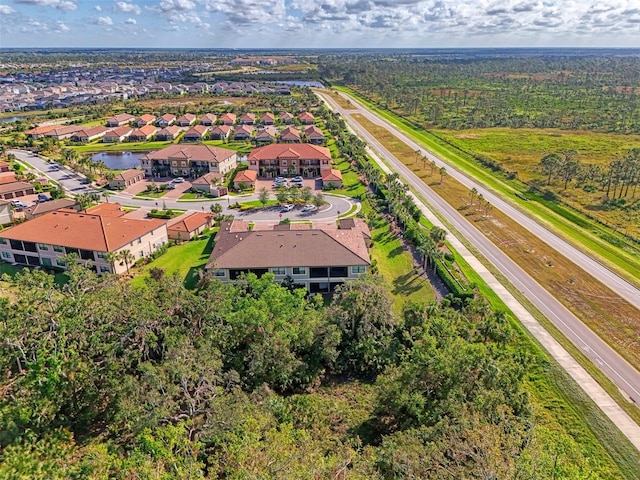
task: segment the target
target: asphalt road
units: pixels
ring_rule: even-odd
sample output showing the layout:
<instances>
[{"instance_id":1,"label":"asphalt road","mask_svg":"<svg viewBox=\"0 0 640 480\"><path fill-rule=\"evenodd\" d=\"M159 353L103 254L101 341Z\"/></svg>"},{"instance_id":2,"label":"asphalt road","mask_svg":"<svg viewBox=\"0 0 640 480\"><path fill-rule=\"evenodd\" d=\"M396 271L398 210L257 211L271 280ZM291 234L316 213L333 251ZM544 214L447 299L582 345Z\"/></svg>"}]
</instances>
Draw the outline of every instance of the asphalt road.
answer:
<instances>
[{"instance_id":1,"label":"asphalt road","mask_svg":"<svg viewBox=\"0 0 640 480\"><path fill-rule=\"evenodd\" d=\"M229 208L229 201L225 198L217 200L223 207L223 214L231 214L238 218L255 222L273 223L286 218L293 220L330 221L336 220L337 216L350 210L354 203L354 199L324 195L325 199L329 204L320 208L317 212L303 212L301 207L297 207L288 212L280 212L279 206L267 209L243 212ZM92 188L84 183L84 177L62 166L58 169L52 168L50 163L45 159L26 151L18 150L10 150L18 159L29 164L49 178L61 184L69 194L94 193L101 194L101 191ZM160 198L157 202L163 204L168 208L183 209L208 212L212 201L181 201ZM155 207L156 201L137 199L129 194L116 191L113 195L109 195L108 200L130 206L134 206L151 209ZM246 197L231 197L230 202L257 200L257 194Z\"/></svg>"},{"instance_id":2,"label":"asphalt road","mask_svg":"<svg viewBox=\"0 0 640 480\"><path fill-rule=\"evenodd\" d=\"M357 133L436 210L440 212L454 228L476 248L554 324L636 404L640 406L640 373L620 356L496 246L462 215L435 193L409 169L399 161L379 142L351 117L351 113L357 113L386 128L414 149L420 149L440 165L446 165L448 174L462 181L471 188L475 186L495 208L503 209L509 215L545 240L550 239L549 243L573 260L575 252L577 264L591 267L587 271L614 289L636 306L640 303L640 291L584 254L557 237L504 201L476 185L469 179L438 158L427 152L425 148L410 140L395 128L350 98L355 110L343 110L327 95L319 94L334 110L339 112Z\"/></svg>"}]
</instances>

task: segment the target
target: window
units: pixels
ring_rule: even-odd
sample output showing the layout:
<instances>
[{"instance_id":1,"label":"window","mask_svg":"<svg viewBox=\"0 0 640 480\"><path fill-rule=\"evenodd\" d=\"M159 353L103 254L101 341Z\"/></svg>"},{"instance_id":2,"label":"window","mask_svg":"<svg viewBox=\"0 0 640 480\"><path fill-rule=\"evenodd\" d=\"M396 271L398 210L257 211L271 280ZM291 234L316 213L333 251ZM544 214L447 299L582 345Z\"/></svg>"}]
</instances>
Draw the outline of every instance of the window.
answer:
<instances>
[{"instance_id":1,"label":"window","mask_svg":"<svg viewBox=\"0 0 640 480\"><path fill-rule=\"evenodd\" d=\"M5 245L7 244L7 240L4 238L0 238L0 244Z\"/></svg>"},{"instance_id":2,"label":"window","mask_svg":"<svg viewBox=\"0 0 640 480\"><path fill-rule=\"evenodd\" d=\"M54 245L53 248L54 252L63 253L64 250L62 246Z\"/></svg>"},{"instance_id":3,"label":"window","mask_svg":"<svg viewBox=\"0 0 640 480\"><path fill-rule=\"evenodd\" d=\"M38 245L38 249L41 250L48 250L48 246L45 244L43 244L39 243Z\"/></svg>"},{"instance_id":4,"label":"window","mask_svg":"<svg viewBox=\"0 0 640 480\"><path fill-rule=\"evenodd\" d=\"M144 256L144 251L140 251L139 254L139 258L143 258Z\"/></svg>"},{"instance_id":5,"label":"window","mask_svg":"<svg viewBox=\"0 0 640 480\"><path fill-rule=\"evenodd\" d=\"M97 253L97 258L100 259L105 259L107 254L105 253L107 252L97 252L96 255Z\"/></svg>"},{"instance_id":6,"label":"window","mask_svg":"<svg viewBox=\"0 0 640 480\"><path fill-rule=\"evenodd\" d=\"M11 256L11 254L12 253L3 251L2 254L2 258L9 259L13 258Z\"/></svg>"},{"instance_id":7,"label":"window","mask_svg":"<svg viewBox=\"0 0 640 480\"><path fill-rule=\"evenodd\" d=\"M217 269L214 273L215 276L218 277L224 277L225 275L225 270L221 269Z\"/></svg>"},{"instance_id":8,"label":"window","mask_svg":"<svg viewBox=\"0 0 640 480\"><path fill-rule=\"evenodd\" d=\"M304 267L293 267L293 274L296 275L302 275L306 274L306 268Z\"/></svg>"},{"instance_id":9,"label":"window","mask_svg":"<svg viewBox=\"0 0 640 480\"><path fill-rule=\"evenodd\" d=\"M273 273L275 275L284 275L286 272L285 267L275 267L271 268L271 273Z\"/></svg>"},{"instance_id":10,"label":"window","mask_svg":"<svg viewBox=\"0 0 640 480\"><path fill-rule=\"evenodd\" d=\"M111 271L109 267L107 266L100 266L99 268L99 272L102 273L109 273Z\"/></svg>"},{"instance_id":11,"label":"window","mask_svg":"<svg viewBox=\"0 0 640 480\"><path fill-rule=\"evenodd\" d=\"M52 266L52 262L50 258L43 257L42 259L41 257L41 264L44 266Z\"/></svg>"},{"instance_id":12,"label":"window","mask_svg":"<svg viewBox=\"0 0 640 480\"><path fill-rule=\"evenodd\" d=\"M364 266L352 266L351 268L351 272L355 274L359 273L363 273L366 271L366 267Z\"/></svg>"},{"instance_id":13,"label":"window","mask_svg":"<svg viewBox=\"0 0 640 480\"><path fill-rule=\"evenodd\" d=\"M137 239L137 243L140 244L141 244L141 237Z\"/></svg>"},{"instance_id":14,"label":"window","mask_svg":"<svg viewBox=\"0 0 640 480\"><path fill-rule=\"evenodd\" d=\"M175 167L176 165L177 167L177 163L176 161L172 161L171 164L171 165Z\"/></svg>"},{"instance_id":15,"label":"window","mask_svg":"<svg viewBox=\"0 0 640 480\"><path fill-rule=\"evenodd\" d=\"M287 161L285 160L283 160L282 163L283 166L287 166Z\"/></svg>"},{"instance_id":16,"label":"window","mask_svg":"<svg viewBox=\"0 0 640 480\"><path fill-rule=\"evenodd\" d=\"M57 265L62 267L66 267L66 263L63 259L58 258L56 261Z\"/></svg>"}]
</instances>

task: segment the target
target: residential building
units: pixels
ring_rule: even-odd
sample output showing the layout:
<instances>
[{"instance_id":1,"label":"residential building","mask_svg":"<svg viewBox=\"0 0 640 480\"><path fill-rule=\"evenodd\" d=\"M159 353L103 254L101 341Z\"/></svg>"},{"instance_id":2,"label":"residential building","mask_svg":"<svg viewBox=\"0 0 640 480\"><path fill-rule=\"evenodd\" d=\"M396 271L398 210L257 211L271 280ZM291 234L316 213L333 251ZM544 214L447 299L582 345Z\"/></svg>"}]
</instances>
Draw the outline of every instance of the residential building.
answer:
<instances>
[{"instance_id":1,"label":"residential building","mask_svg":"<svg viewBox=\"0 0 640 480\"><path fill-rule=\"evenodd\" d=\"M314 144L320 145L324 144L325 140L324 134L318 127L314 125L309 125L304 131L304 135L308 142Z\"/></svg>"},{"instance_id":2,"label":"residential building","mask_svg":"<svg viewBox=\"0 0 640 480\"><path fill-rule=\"evenodd\" d=\"M263 128L259 129L255 137L256 143L273 143L276 139L278 134L277 130L274 126L268 125Z\"/></svg>"},{"instance_id":3,"label":"residential building","mask_svg":"<svg viewBox=\"0 0 640 480\"><path fill-rule=\"evenodd\" d=\"M109 188L125 188L144 180L145 174L142 170L136 169L129 169L119 173L115 175L113 179L109 181Z\"/></svg>"},{"instance_id":4,"label":"residential building","mask_svg":"<svg viewBox=\"0 0 640 480\"><path fill-rule=\"evenodd\" d=\"M233 113L225 113L220 116L220 122L224 125L234 125L236 121L237 116Z\"/></svg>"},{"instance_id":5,"label":"residential building","mask_svg":"<svg viewBox=\"0 0 640 480\"><path fill-rule=\"evenodd\" d=\"M327 226L314 228L306 224L277 225L267 230L254 227L251 231L248 223L235 220L231 222L223 222L219 231L215 238L215 245L205 268L213 272L214 277L222 281L232 281L249 272L260 276L266 273L273 273L276 282L282 282L289 278L296 284L312 293L321 292L326 293L333 292L335 287L349 280L358 278L370 268L371 262L367 248L366 236L357 224L347 229L331 228Z\"/></svg>"},{"instance_id":6,"label":"residential building","mask_svg":"<svg viewBox=\"0 0 640 480\"><path fill-rule=\"evenodd\" d=\"M257 178L257 172L252 170L243 170L236 173L234 180L234 189L239 190L243 185L245 189L246 188L253 189L255 185Z\"/></svg>"},{"instance_id":7,"label":"residential building","mask_svg":"<svg viewBox=\"0 0 640 480\"><path fill-rule=\"evenodd\" d=\"M147 154L141 158L141 166L147 177L186 176L196 177L204 174L214 172L223 175L237 167L237 153L232 150L206 145L188 145L180 144L169 146L163 149Z\"/></svg>"},{"instance_id":8,"label":"residential building","mask_svg":"<svg viewBox=\"0 0 640 480\"><path fill-rule=\"evenodd\" d=\"M139 128L144 126L150 124L154 123L156 121L156 117L154 115L150 114L143 114L135 120L135 126Z\"/></svg>"},{"instance_id":9,"label":"residential building","mask_svg":"<svg viewBox=\"0 0 640 480\"><path fill-rule=\"evenodd\" d=\"M288 125L292 123L294 118L294 115L289 112L283 112L279 114L279 118L284 124Z\"/></svg>"},{"instance_id":10,"label":"residential building","mask_svg":"<svg viewBox=\"0 0 640 480\"><path fill-rule=\"evenodd\" d=\"M183 128L176 125L170 125L158 131L156 135L156 139L160 141L171 141L175 139L180 135L183 130Z\"/></svg>"},{"instance_id":11,"label":"residential building","mask_svg":"<svg viewBox=\"0 0 640 480\"><path fill-rule=\"evenodd\" d=\"M183 241L187 241L201 234L206 228L210 228L213 224L213 216L210 214L198 212L179 217L173 221L169 221L167 224L168 237L172 240Z\"/></svg>"},{"instance_id":12,"label":"residential building","mask_svg":"<svg viewBox=\"0 0 640 480\"><path fill-rule=\"evenodd\" d=\"M341 171L337 169L328 169L330 170L325 170L321 172L322 183L323 187L331 187L338 188L342 187L342 178Z\"/></svg>"},{"instance_id":13,"label":"residential building","mask_svg":"<svg viewBox=\"0 0 640 480\"><path fill-rule=\"evenodd\" d=\"M156 124L157 126L162 128L167 127L174 124L176 121L176 116L172 114L164 114L156 120Z\"/></svg>"},{"instance_id":14,"label":"residential building","mask_svg":"<svg viewBox=\"0 0 640 480\"><path fill-rule=\"evenodd\" d=\"M129 267L138 259L151 255L169 240L165 221L155 219L141 220L127 218L118 204L109 204L108 209L96 208L83 212L65 209L50 212L4 230L0 232L0 258L7 262L21 265L66 268L65 255L76 254L81 263L91 262L97 273L122 273L126 271L126 264L122 261L109 262L110 254L118 254L127 249L132 256Z\"/></svg>"},{"instance_id":15,"label":"residential building","mask_svg":"<svg viewBox=\"0 0 640 480\"><path fill-rule=\"evenodd\" d=\"M123 126L129 124L135 120L135 116L125 113L119 114L114 116L107 119L106 126L111 128Z\"/></svg>"},{"instance_id":16,"label":"residential building","mask_svg":"<svg viewBox=\"0 0 640 480\"><path fill-rule=\"evenodd\" d=\"M105 143L113 143L122 142L130 136L133 131L132 127L125 126L117 127L105 133L102 140Z\"/></svg>"},{"instance_id":17,"label":"residential building","mask_svg":"<svg viewBox=\"0 0 640 480\"><path fill-rule=\"evenodd\" d=\"M220 196L218 189L218 184L222 181L223 177L220 173L216 172L209 172L195 179L191 182L191 186L192 190L196 190L201 191L208 194L217 194L214 196Z\"/></svg>"},{"instance_id":18,"label":"residential building","mask_svg":"<svg viewBox=\"0 0 640 480\"><path fill-rule=\"evenodd\" d=\"M288 126L282 130L280 134L279 141L285 143L301 143L301 136L299 131L295 128L291 126Z\"/></svg>"},{"instance_id":19,"label":"residential building","mask_svg":"<svg viewBox=\"0 0 640 480\"><path fill-rule=\"evenodd\" d=\"M34 186L30 183L18 181L4 184L0 184L0 199L9 200L29 195L35 194Z\"/></svg>"},{"instance_id":20,"label":"residential building","mask_svg":"<svg viewBox=\"0 0 640 480\"><path fill-rule=\"evenodd\" d=\"M75 134L84 128L80 125L70 125L66 126L57 126L43 134L42 136L45 137L53 138L57 140L63 140L71 137Z\"/></svg>"},{"instance_id":21,"label":"residential building","mask_svg":"<svg viewBox=\"0 0 640 480\"><path fill-rule=\"evenodd\" d=\"M35 205L24 210L26 220L30 220L49 212L64 209L69 209L80 210L81 206L77 203L75 199L65 198L58 199L53 199L49 201L35 204Z\"/></svg>"},{"instance_id":22,"label":"residential building","mask_svg":"<svg viewBox=\"0 0 640 480\"><path fill-rule=\"evenodd\" d=\"M71 140L75 142L83 143L87 143L92 141L103 137L109 130L108 128L100 125L90 128L81 130L75 133L71 136Z\"/></svg>"},{"instance_id":23,"label":"residential building","mask_svg":"<svg viewBox=\"0 0 640 480\"><path fill-rule=\"evenodd\" d=\"M56 128L56 125L47 125L45 126L39 126L26 131L25 130L25 135L34 139L39 139L44 137L44 134Z\"/></svg>"},{"instance_id":24,"label":"residential building","mask_svg":"<svg viewBox=\"0 0 640 480\"><path fill-rule=\"evenodd\" d=\"M135 130L129 135L128 140L131 142L143 142L149 140L157 133L158 129L155 125L151 124L147 124L147 125Z\"/></svg>"},{"instance_id":25,"label":"residential building","mask_svg":"<svg viewBox=\"0 0 640 480\"><path fill-rule=\"evenodd\" d=\"M0 225L10 224L13 220L12 216L11 205L9 201L3 200L0 199Z\"/></svg>"},{"instance_id":26,"label":"residential building","mask_svg":"<svg viewBox=\"0 0 640 480\"><path fill-rule=\"evenodd\" d=\"M309 112L303 112L298 115L299 120L302 124L307 125L313 125L315 121L314 115Z\"/></svg>"},{"instance_id":27,"label":"residential building","mask_svg":"<svg viewBox=\"0 0 640 480\"><path fill-rule=\"evenodd\" d=\"M247 113L242 114L239 119L238 123L242 125L254 125L255 123L256 118L255 114L251 112L247 112Z\"/></svg>"},{"instance_id":28,"label":"residential building","mask_svg":"<svg viewBox=\"0 0 640 480\"><path fill-rule=\"evenodd\" d=\"M228 138L232 129L231 125L219 125L213 129L209 134L209 138L213 140L223 140Z\"/></svg>"},{"instance_id":29,"label":"residential building","mask_svg":"<svg viewBox=\"0 0 640 480\"><path fill-rule=\"evenodd\" d=\"M210 113L209 113L202 115L200 118L200 124L205 126L210 127L214 126L217 120L217 115Z\"/></svg>"},{"instance_id":30,"label":"residential building","mask_svg":"<svg viewBox=\"0 0 640 480\"><path fill-rule=\"evenodd\" d=\"M195 123L197 119L196 115L188 113L187 113L178 118L176 122L179 126L185 127L189 127Z\"/></svg>"},{"instance_id":31,"label":"residential building","mask_svg":"<svg viewBox=\"0 0 640 480\"><path fill-rule=\"evenodd\" d=\"M196 125L187 130L183 138L183 142L199 142L203 141L206 137L209 130L209 127L202 125Z\"/></svg>"},{"instance_id":32,"label":"residential building","mask_svg":"<svg viewBox=\"0 0 640 480\"><path fill-rule=\"evenodd\" d=\"M270 125L274 125L275 123L275 117L273 113L270 112L266 112L261 115L260 119L260 123L265 126Z\"/></svg>"},{"instance_id":33,"label":"residential building","mask_svg":"<svg viewBox=\"0 0 640 480\"><path fill-rule=\"evenodd\" d=\"M252 126L246 125L239 125L234 129L233 134L233 139L241 141L250 139L252 135L254 130Z\"/></svg>"},{"instance_id":34,"label":"residential building","mask_svg":"<svg viewBox=\"0 0 640 480\"><path fill-rule=\"evenodd\" d=\"M0 160L0 173L9 172L11 171L10 165L8 162Z\"/></svg>"},{"instance_id":35,"label":"residential building","mask_svg":"<svg viewBox=\"0 0 640 480\"><path fill-rule=\"evenodd\" d=\"M314 145L306 143L300 144L287 144L277 143L256 148L252 150L248 157L249 170L257 171L260 177L272 178L282 175L301 175L305 177L318 177L323 171L331 169L331 154L327 147Z\"/></svg>"}]
</instances>

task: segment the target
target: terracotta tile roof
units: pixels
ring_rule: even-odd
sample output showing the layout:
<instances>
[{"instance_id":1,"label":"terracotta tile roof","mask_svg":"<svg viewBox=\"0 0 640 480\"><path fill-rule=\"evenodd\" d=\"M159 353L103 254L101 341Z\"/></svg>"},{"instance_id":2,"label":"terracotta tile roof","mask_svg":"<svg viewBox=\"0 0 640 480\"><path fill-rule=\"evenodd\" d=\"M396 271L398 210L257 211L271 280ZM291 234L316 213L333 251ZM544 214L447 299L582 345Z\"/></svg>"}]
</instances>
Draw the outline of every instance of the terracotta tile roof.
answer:
<instances>
[{"instance_id":1,"label":"terracotta tile roof","mask_svg":"<svg viewBox=\"0 0 640 480\"><path fill-rule=\"evenodd\" d=\"M38 126L32 129L25 131L26 136L27 135L42 135L56 128L56 125L48 125L44 126Z\"/></svg>"},{"instance_id":2,"label":"terracotta tile roof","mask_svg":"<svg viewBox=\"0 0 640 480\"><path fill-rule=\"evenodd\" d=\"M299 140L301 136L299 131L295 128L290 126L282 130L280 137L282 140L291 139L295 139Z\"/></svg>"},{"instance_id":3,"label":"terracotta tile roof","mask_svg":"<svg viewBox=\"0 0 640 480\"><path fill-rule=\"evenodd\" d=\"M123 114L118 114L114 116L107 119L107 122L114 122L118 123L127 122L127 123L134 120L136 118L132 115L127 113L121 113Z\"/></svg>"},{"instance_id":4,"label":"terracotta tile roof","mask_svg":"<svg viewBox=\"0 0 640 480\"><path fill-rule=\"evenodd\" d=\"M275 121L275 117L273 113L270 112L266 112L262 114L260 118L260 121L264 122L267 121L271 121L271 122Z\"/></svg>"},{"instance_id":5,"label":"terracotta tile roof","mask_svg":"<svg viewBox=\"0 0 640 480\"><path fill-rule=\"evenodd\" d=\"M130 135L133 131L134 130L130 127L126 126L120 126L122 127L117 127L112 129L107 132L106 131L105 137L114 137L121 138L119 137Z\"/></svg>"},{"instance_id":6,"label":"terracotta tile roof","mask_svg":"<svg viewBox=\"0 0 640 480\"><path fill-rule=\"evenodd\" d=\"M4 184L13 183L17 181L15 172L1 172L0 175L0 184Z\"/></svg>"},{"instance_id":7,"label":"terracotta tile roof","mask_svg":"<svg viewBox=\"0 0 640 480\"><path fill-rule=\"evenodd\" d=\"M145 234L166 224L161 220L135 220L97 215L89 213L64 210L58 210L43 215L12 227L0 232L0 237L4 238L56 245L73 248L106 252L117 250Z\"/></svg>"},{"instance_id":8,"label":"terracotta tile roof","mask_svg":"<svg viewBox=\"0 0 640 480\"><path fill-rule=\"evenodd\" d=\"M176 120L176 116L168 113L163 115L157 120L161 120L168 123L172 122Z\"/></svg>"},{"instance_id":9,"label":"terracotta tile roof","mask_svg":"<svg viewBox=\"0 0 640 480\"><path fill-rule=\"evenodd\" d=\"M177 122L180 123L191 123L196 120L197 117L193 114L187 113L178 118Z\"/></svg>"},{"instance_id":10,"label":"terracotta tile roof","mask_svg":"<svg viewBox=\"0 0 640 480\"><path fill-rule=\"evenodd\" d=\"M314 121L314 115L309 112L303 112L299 114L298 117L301 121Z\"/></svg>"},{"instance_id":11,"label":"terracotta tile roof","mask_svg":"<svg viewBox=\"0 0 640 480\"><path fill-rule=\"evenodd\" d=\"M159 136L172 136L174 137L178 135L182 130L183 129L179 126L175 125L170 125L158 131L157 134Z\"/></svg>"},{"instance_id":12,"label":"terracotta tile roof","mask_svg":"<svg viewBox=\"0 0 640 480\"><path fill-rule=\"evenodd\" d=\"M220 135L224 136L228 135L232 128L230 125L219 125L211 131L212 136L213 135Z\"/></svg>"},{"instance_id":13,"label":"terracotta tile roof","mask_svg":"<svg viewBox=\"0 0 640 480\"><path fill-rule=\"evenodd\" d=\"M29 183L25 182L12 182L10 183L0 184L0 194L5 194L10 192L23 191L21 190L33 189L33 185Z\"/></svg>"},{"instance_id":14,"label":"terracotta tile roof","mask_svg":"<svg viewBox=\"0 0 640 480\"><path fill-rule=\"evenodd\" d=\"M192 185L210 185L216 183L224 177L218 172L209 172L199 177L191 182Z\"/></svg>"},{"instance_id":15,"label":"terracotta tile roof","mask_svg":"<svg viewBox=\"0 0 640 480\"><path fill-rule=\"evenodd\" d=\"M342 178L341 171L336 169L332 169L328 170L325 170L321 172L322 180L323 182L338 181L342 181Z\"/></svg>"},{"instance_id":16,"label":"terracotta tile roof","mask_svg":"<svg viewBox=\"0 0 640 480\"><path fill-rule=\"evenodd\" d=\"M208 114L205 114L200 117L200 122L202 123L206 122L215 123L217 120L217 115L210 113L206 113Z\"/></svg>"},{"instance_id":17,"label":"terracotta tile roof","mask_svg":"<svg viewBox=\"0 0 640 480\"><path fill-rule=\"evenodd\" d=\"M216 236L216 241L214 249L207 264L207 268L239 269L250 268L291 267L299 266L312 267L370 265L370 259L362 233L356 230L328 231L318 229L281 231L277 230L234 231L232 222L225 222Z\"/></svg>"},{"instance_id":18,"label":"terracotta tile roof","mask_svg":"<svg viewBox=\"0 0 640 480\"><path fill-rule=\"evenodd\" d=\"M122 217L126 215L126 211L122 210L122 206L118 203L101 203L88 208L86 213L104 216L113 217Z\"/></svg>"},{"instance_id":19,"label":"terracotta tile roof","mask_svg":"<svg viewBox=\"0 0 640 480\"><path fill-rule=\"evenodd\" d=\"M241 182L246 183L254 183L257 179L257 171L251 170L244 170L237 173L234 179L234 183L239 183Z\"/></svg>"},{"instance_id":20,"label":"terracotta tile roof","mask_svg":"<svg viewBox=\"0 0 640 480\"><path fill-rule=\"evenodd\" d=\"M185 137L190 136L197 136L201 137L205 135L209 129L210 128L204 125L196 125L185 132Z\"/></svg>"},{"instance_id":21,"label":"terracotta tile roof","mask_svg":"<svg viewBox=\"0 0 640 480\"><path fill-rule=\"evenodd\" d=\"M67 126L57 126L50 130L43 135L49 137L55 137L73 134L83 130L83 127L80 125L69 125Z\"/></svg>"},{"instance_id":22,"label":"terracotta tile roof","mask_svg":"<svg viewBox=\"0 0 640 480\"><path fill-rule=\"evenodd\" d=\"M132 137L144 137L146 138L153 135L154 134L158 131L157 127L151 124L146 124L148 125L143 126L140 128L133 131L130 135Z\"/></svg>"},{"instance_id":23,"label":"terracotta tile roof","mask_svg":"<svg viewBox=\"0 0 640 480\"><path fill-rule=\"evenodd\" d=\"M130 169L123 171L118 174L114 176L114 180L119 180L126 181L140 176L141 174L144 178L144 172L138 169Z\"/></svg>"},{"instance_id":24,"label":"terracotta tile roof","mask_svg":"<svg viewBox=\"0 0 640 480\"><path fill-rule=\"evenodd\" d=\"M234 136L241 135L246 135L250 136L253 132L254 131L253 127L252 127L248 125L240 125L235 128L233 132Z\"/></svg>"},{"instance_id":25,"label":"terracotta tile roof","mask_svg":"<svg viewBox=\"0 0 640 480\"><path fill-rule=\"evenodd\" d=\"M137 119L139 120L147 123L151 123L155 121L156 119L156 117L154 115L150 114L143 114Z\"/></svg>"},{"instance_id":26,"label":"terracotta tile roof","mask_svg":"<svg viewBox=\"0 0 640 480\"><path fill-rule=\"evenodd\" d=\"M256 136L256 140L274 140L278 133L276 128L270 125L268 125L258 131Z\"/></svg>"},{"instance_id":27,"label":"terracotta tile roof","mask_svg":"<svg viewBox=\"0 0 640 480\"><path fill-rule=\"evenodd\" d=\"M326 147L304 143L299 145L283 144L273 144L253 149L249 155L247 160L272 160L280 158L309 159L331 160L330 150Z\"/></svg>"},{"instance_id":28,"label":"terracotta tile roof","mask_svg":"<svg viewBox=\"0 0 640 480\"><path fill-rule=\"evenodd\" d=\"M255 122L256 117L254 113L250 112L248 112L241 115L240 120L242 122Z\"/></svg>"},{"instance_id":29,"label":"terracotta tile roof","mask_svg":"<svg viewBox=\"0 0 640 480\"><path fill-rule=\"evenodd\" d=\"M283 121L288 120L292 120L294 117L294 115L289 112L283 112L279 114L279 118Z\"/></svg>"},{"instance_id":30,"label":"terracotta tile roof","mask_svg":"<svg viewBox=\"0 0 640 480\"><path fill-rule=\"evenodd\" d=\"M311 125L306 128L304 132L305 136L310 137L320 137L324 138L324 134L322 133L321 129L314 125Z\"/></svg>"},{"instance_id":31,"label":"terracotta tile roof","mask_svg":"<svg viewBox=\"0 0 640 480\"><path fill-rule=\"evenodd\" d=\"M206 145L184 145L178 144L176 145L171 145L165 148L148 154L142 158L146 160L160 160L172 158L187 158L193 161L208 161L221 162L236 154L236 152L232 150Z\"/></svg>"},{"instance_id":32,"label":"terracotta tile roof","mask_svg":"<svg viewBox=\"0 0 640 480\"><path fill-rule=\"evenodd\" d=\"M220 116L220 120L225 124L231 124L235 123L236 119L237 118L235 114L231 113L225 113Z\"/></svg>"},{"instance_id":33,"label":"terracotta tile roof","mask_svg":"<svg viewBox=\"0 0 640 480\"><path fill-rule=\"evenodd\" d=\"M205 225L211 224L213 217L211 214L196 212L171 224L166 226L168 231L172 231L190 233Z\"/></svg>"}]
</instances>

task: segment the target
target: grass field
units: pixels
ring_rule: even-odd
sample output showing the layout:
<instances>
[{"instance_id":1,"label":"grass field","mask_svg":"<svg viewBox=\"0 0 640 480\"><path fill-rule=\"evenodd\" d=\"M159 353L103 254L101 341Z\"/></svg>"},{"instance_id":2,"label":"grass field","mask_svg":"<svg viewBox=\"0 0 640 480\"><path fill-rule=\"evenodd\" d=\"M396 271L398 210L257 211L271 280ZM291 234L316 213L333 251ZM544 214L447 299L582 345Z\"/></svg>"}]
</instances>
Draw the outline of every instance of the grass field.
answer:
<instances>
[{"instance_id":1,"label":"grass field","mask_svg":"<svg viewBox=\"0 0 640 480\"><path fill-rule=\"evenodd\" d=\"M199 240L194 240L170 247L165 254L146 265L140 268L133 269L132 273L137 275L132 281L134 285L141 285L148 273L153 268L161 268L165 270L166 275L176 275L182 279L187 288L193 288L197 285L199 278L199 271L203 269L208 260L213 247L213 239L218 229L213 229L206 234L201 236Z\"/></svg>"}]
</instances>

